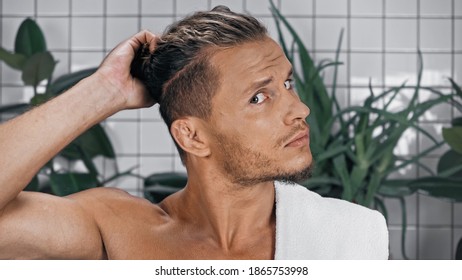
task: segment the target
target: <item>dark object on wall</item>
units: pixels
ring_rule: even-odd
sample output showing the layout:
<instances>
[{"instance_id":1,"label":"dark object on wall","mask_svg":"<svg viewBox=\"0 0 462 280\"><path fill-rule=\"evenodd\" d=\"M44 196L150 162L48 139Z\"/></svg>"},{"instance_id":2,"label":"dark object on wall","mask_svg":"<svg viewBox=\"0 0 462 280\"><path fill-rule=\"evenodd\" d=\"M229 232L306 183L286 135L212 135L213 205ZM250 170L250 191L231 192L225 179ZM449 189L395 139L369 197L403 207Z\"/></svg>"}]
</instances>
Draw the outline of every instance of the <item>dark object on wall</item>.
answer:
<instances>
[{"instance_id":1,"label":"dark object on wall","mask_svg":"<svg viewBox=\"0 0 462 280\"><path fill-rule=\"evenodd\" d=\"M456 250L455 257L456 260L462 260L462 238L461 238L458 243Z\"/></svg>"}]
</instances>

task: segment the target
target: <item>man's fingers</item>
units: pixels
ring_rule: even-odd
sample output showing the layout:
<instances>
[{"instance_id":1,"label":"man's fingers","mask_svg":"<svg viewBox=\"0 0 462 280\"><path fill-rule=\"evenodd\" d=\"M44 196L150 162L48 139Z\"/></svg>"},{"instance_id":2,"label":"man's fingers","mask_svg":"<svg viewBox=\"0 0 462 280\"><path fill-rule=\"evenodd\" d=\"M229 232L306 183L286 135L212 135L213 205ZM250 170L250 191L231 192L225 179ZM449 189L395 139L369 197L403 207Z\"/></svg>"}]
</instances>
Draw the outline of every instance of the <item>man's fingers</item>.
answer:
<instances>
[{"instance_id":1,"label":"man's fingers","mask_svg":"<svg viewBox=\"0 0 462 280\"><path fill-rule=\"evenodd\" d=\"M137 43L136 49L140 46L146 43L149 45L149 49L152 53L155 49L155 48L157 40L157 36L149 31L147 30L143 30L138 33L134 35L133 39L136 40L136 45Z\"/></svg>"}]
</instances>

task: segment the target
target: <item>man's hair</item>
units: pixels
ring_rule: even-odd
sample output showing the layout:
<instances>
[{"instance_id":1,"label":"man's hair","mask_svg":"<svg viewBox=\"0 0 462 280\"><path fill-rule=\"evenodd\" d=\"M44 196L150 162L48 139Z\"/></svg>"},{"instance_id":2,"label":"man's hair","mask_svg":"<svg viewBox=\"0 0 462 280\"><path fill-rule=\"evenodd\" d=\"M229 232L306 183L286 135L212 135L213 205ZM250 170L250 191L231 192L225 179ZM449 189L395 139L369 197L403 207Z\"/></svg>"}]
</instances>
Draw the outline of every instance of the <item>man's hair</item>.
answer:
<instances>
[{"instance_id":1,"label":"man's hair","mask_svg":"<svg viewBox=\"0 0 462 280\"><path fill-rule=\"evenodd\" d=\"M149 46L145 45L139 50L132 64L132 75L140 79L145 85L151 96L159 103L161 115L169 129L176 119L187 116L192 116L207 119L211 113L211 100L220 83L218 70L210 65L209 59L213 53L221 48L232 47L245 43L264 39L267 35L267 30L258 20L249 15L232 12L226 6L218 6L210 11L195 13L169 26L159 38L154 52L149 54ZM175 142L183 162L185 153Z\"/></svg>"}]
</instances>

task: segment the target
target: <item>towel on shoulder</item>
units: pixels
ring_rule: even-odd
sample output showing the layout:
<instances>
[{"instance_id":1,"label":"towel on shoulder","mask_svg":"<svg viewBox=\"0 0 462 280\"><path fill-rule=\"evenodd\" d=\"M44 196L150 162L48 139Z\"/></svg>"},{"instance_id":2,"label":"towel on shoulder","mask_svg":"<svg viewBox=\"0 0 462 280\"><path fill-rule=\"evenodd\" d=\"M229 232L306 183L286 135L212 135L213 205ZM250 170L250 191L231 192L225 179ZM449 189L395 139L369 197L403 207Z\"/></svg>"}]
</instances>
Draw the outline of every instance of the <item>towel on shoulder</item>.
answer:
<instances>
[{"instance_id":1,"label":"towel on shoulder","mask_svg":"<svg viewBox=\"0 0 462 280\"><path fill-rule=\"evenodd\" d=\"M388 260L388 232L386 222L383 216L380 212L352 203L343 200L331 198L325 198L299 185L275 182L276 198L276 240L275 259L287 259L291 260L302 259L306 260L311 259L329 260L336 259L354 259L358 260L375 259Z\"/></svg>"}]
</instances>

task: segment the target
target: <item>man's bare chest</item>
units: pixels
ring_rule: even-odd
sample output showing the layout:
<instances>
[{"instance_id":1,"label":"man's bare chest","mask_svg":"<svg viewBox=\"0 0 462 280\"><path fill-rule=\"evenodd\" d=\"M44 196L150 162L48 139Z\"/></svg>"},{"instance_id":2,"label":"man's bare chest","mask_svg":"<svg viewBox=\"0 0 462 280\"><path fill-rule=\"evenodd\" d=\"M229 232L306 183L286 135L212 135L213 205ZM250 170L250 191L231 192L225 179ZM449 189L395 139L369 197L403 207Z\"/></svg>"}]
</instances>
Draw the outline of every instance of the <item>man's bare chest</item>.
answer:
<instances>
[{"instance_id":1,"label":"man's bare chest","mask_svg":"<svg viewBox=\"0 0 462 280\"><path fill-rule=\"evenodd\" d=\"M270 236L258 238L246 245L235 248L224 249L217 244L213 239L202 234L196 231L191 231L186 228L182 229L177 227L161 226L150 226L137 227L132 225L109 233L104 233L103 238L106 254L108 259L270 259L274 258L274 242Z\"/></svg>"}]
</instances>

